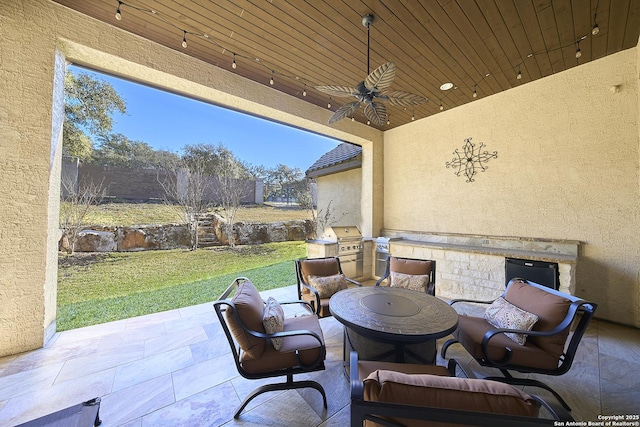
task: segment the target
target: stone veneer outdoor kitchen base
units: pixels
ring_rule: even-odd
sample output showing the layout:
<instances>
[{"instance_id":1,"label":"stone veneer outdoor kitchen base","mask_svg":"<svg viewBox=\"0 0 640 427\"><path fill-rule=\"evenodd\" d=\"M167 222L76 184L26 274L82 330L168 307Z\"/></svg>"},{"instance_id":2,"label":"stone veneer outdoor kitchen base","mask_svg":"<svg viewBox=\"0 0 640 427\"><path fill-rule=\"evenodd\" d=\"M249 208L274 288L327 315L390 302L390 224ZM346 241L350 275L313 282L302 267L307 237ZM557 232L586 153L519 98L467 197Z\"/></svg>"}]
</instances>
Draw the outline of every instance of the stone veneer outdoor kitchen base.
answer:
<instances>
[{"instance_id":1,"label":"stone veneer outdoor kitchen base","mask_svg":"<svg viewBox=\"0 0 640 427\"><path fill-rule=\"evenodd\" d=\"M436 260L436 295L447 299L464 298L482 300L492 300L499 296L505 288L505 258L517 258L558 263L560 280L559 291L573 295L575 291L575 271L578 255L579 241L526 238L433 233L385 229L381 234L386 237L401 238L390 242L390 252L393 256Z\"/></svg>"}]
</instances>

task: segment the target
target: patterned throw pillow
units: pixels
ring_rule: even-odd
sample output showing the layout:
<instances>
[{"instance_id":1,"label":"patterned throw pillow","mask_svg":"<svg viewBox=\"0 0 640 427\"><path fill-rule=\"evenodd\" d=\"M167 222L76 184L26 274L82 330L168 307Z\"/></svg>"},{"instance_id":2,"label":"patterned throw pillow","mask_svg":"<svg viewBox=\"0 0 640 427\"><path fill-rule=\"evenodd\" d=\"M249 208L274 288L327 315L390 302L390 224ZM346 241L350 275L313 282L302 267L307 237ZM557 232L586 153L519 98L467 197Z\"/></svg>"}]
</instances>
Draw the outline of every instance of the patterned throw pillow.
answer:
<instances>
[{"instance_id":1,"label":"patterned throw pillow","mask_svg":"<svg viewBox=\"0 0 640 427\"><path fill-rule=\"evenodd\" d=\"M392 271L390 274L390 287L397 287L404 288L416 291L425 292L429 283L430 279L430 275L414 275L401 273Z\"/></svg>"},{"instance_id":2,"label":"patterned throw pillow","mask_svg":"<svg viewBox=\"0 0 640 427\"><path fill-rule=\"evenodd\" d=\"M309 285L317 290L320 298L330 298L334 294L339 291L347 288L347 282L344 274L336 274L338 275L326 276L318 276L308 275Z\"/></svg>"},{"instance_id":3,"label":"patterned throw pillow","mask_svg":"<svg viewBox=\"0 0 640 427\"><path fill-rule=\"evenodd\" d=\"M269 297L265 306L263 314L263 323L265 330L269 335L277 332L282 332L284 329L284 312L281 306L273 297ZM276 350L280 350L282 346L283 337L273 338L270 340Z\"/></svg>"},{"instance_id":4,"label":"patterned throw pillow","mask_svg":"<svg viewBox=\"0 0 640 427\"><path fill-rule=\"evenodd\" d=\"M492 325L498 328L523 330L530 331L538 320L538 316L521 309L505 300L504 298L500 297L491 304L486 310L483 317ZM521 345L525 345L527 334L508 333L504 334L515 342Z\"/></svg>"}]
</instances>

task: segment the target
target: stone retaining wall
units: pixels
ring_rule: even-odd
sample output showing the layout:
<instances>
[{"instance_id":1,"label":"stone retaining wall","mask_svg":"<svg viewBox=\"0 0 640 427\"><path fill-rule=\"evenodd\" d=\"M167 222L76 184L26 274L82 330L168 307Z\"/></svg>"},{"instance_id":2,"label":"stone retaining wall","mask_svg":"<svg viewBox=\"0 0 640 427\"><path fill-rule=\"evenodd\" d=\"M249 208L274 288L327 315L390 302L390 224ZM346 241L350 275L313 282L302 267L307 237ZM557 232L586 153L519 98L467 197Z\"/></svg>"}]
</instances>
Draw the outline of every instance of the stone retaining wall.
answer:
<instances>
[{"instance_id":1,"label":"stone retaining wall","mask_svg":"<svg viewBox=\"0 0 640 427\"><path fill-rule=\"evenodd\" d=\"M118 252L152 250L179 249L187 249L191 247L189 230L187 224L170 224L166 225L148 225L132 227L117 227L95 226L88 227L79 232L75 247L75 252ZM313 232L311 222L307 220L293 220L293 221L262 223L248 223L238 222L234 224L235 244L240 245L288 241L302 241L311 237ZM216 215L211 215L208 221L202 221L213 230L200 231L199 239L203 246L228 245L228 241L223 231L224 219ZM61 238L59 242L59 250L67 250L66 239ZM205 234L208 238L204 239Z\"/></svg>"}]
</instances>

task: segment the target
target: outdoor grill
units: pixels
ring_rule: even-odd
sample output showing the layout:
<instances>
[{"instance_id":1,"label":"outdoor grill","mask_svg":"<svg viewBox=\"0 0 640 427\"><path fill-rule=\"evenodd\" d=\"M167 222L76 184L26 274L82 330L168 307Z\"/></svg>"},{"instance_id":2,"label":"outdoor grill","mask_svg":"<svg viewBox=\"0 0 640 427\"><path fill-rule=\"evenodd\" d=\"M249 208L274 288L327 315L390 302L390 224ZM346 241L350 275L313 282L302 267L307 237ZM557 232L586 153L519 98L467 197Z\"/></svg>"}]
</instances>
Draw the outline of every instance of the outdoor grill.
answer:
<instances>
[{"instance_id":1,"label":"outdoor grill","mask_svg":"<svg viewBox=\"0 0 640 427\"><path fill-rule=\"evenodd\" d=\"M375 269L375 276L379 277L383 275L385 272L387 260L390 255L390 246L389 242L393 240L401 240L401 238L392 238L381 236L376 239Z\"/></svg>"},{"instance_id":2,"label":"outdoor grill","mask_svg":"<svg viewBox=\"0 0 640 427\"><path fill-rule=\"evenodd\" d=\"M325 228L323 238L325 240L337 242L338 246L338 254L343 272L347 277L352 278L362 277L363 271L363 250L362 235L357 226L334 226Z\"/></svg>"}]
</instances>

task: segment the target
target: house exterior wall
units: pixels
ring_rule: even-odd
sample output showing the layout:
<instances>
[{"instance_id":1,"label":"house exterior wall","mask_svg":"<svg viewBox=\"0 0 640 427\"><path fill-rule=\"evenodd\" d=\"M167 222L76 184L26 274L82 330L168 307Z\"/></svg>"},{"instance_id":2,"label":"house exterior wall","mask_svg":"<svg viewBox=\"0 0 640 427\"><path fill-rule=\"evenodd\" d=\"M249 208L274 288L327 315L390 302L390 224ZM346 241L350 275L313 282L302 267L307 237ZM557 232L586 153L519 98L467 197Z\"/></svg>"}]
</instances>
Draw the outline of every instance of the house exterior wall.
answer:
<instances>
[{"instance_id":1,"label":"house exterior wall","mask_svg":"<svg viewBox=\"0 0 640 427\"><path fill-rule=\"evenodd\" d=\"M382 187L382 132L361 123L346 121L330 127L325 124L331 112L321 108L185 55L180 51L166 48L46 0L0 1L0 78L2 82L0 93L0 219L0 349L0 357L41 347L55 330L57 274L57 253L61 158L59 108L54 108L54 98L60 99L60 76L66 62L81 65L197 99L287 124L366 147L370 154L363 161L363 191L371 196L361 206L364 232L371 233L372 228L381 226L381 208L373 205L375 187Z\"/></svg>"},{"instance_id":2,"label":"house exterior wall","mask_svg":"<svg viewBox=\"0 0 640 427\"><path fill-rule=\"evenodd\" d=\"M639 299L640 219L638 81L638 48L633 48L580 66L409 124L386 132L384 143L384 228L410 231L575 240L581 241L576 268L576 295L598 303L597 317L640 327ZM465 138L471 138L476 145L485 144L484 150L497 153L497 157L484 164L488 169L477 174L473 183L444 165L455 157L453 150L461 151Z\"/></svg>"},{"instance_id":3,"label":"house exterior wall","mask_svg":"<svg viewBox=\"0 0 640 427\"><path fill-rule=\"evenodd\" d=\"M318 189L317 204L319 218L322 214L327 212L327 208L331 202L330 210L332 221L325 225L356 225L361 228L361 211L362 177L362 168L356 168L350 170L320 177L317 180ZM317 236L322 236L323 230L318 230Z\"/></svg>"}]
</instances>

